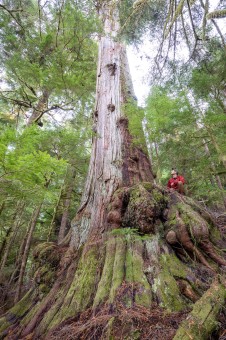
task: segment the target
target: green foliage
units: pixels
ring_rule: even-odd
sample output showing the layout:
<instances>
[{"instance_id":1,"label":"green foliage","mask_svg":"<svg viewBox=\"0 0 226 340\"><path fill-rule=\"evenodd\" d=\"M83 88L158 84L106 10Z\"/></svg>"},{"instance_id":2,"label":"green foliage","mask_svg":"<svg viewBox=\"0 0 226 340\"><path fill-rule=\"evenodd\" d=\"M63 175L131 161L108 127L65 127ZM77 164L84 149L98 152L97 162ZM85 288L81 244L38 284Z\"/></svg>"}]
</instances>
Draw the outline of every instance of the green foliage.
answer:
<instances>
[{"instance_id":1,"label":"green foliage","mask_svg":"<svg viewBox=\"0 0 226 340\"><path fill-rule=\"evenodd\" d=\"M133 142L135 146L142 148L144 152L146 148L146 142L142 125L144 117L144 112L142 108L138 107L136 103L134 103L131 101L124 105L123 110L129 122L129 131L133 138Z\"/></svg>"},{"instance_id":2,"label":"green foliage","mask_svg":"<svg viewBox=\"0 0 226 340\"><path fill-rule=\"evenodd\" d=\"M124 235L122 236L131 235L129 236L133 235L137 235L138 230L133 228L122 228L118 229L113 229L111 232L112 235Z\"/></svg>"},{"instance_id":3,"label":"green foliage","mask_svg":"<svg viewBox=\"0 0 226 340\"><path fill-rule=\"evenodd\" d=\"M1 184L0 197L1 204L4 208L1 214L0 233L0 251L14 223L18 220L17 238L14 245L11 249L4 272L4 277L9 278L13 271L20 246L26 234L26 230L34 210L43 201L41 213L38 219L33 238L32 248L38 243L47 239L54 214L54 210L57 205L58 215L54 218L60 222L63 207L63 203L66 197L66 190L68 181L71 181L67 172L68 164L76 168L75 182L71 200L71 205L69 211L69 221L73 217L79 204L89 159L90 134L89 129L85 129L80 116L77 122L75 117L73 123L67 123L67 126L55 129L51 126L50 128L41 129L37 126L31 126L19 131L12 127L3 124L0 136L1 153L0 151L0 180ZM21 216L17 216L19 211L17 207L19 202L24 205L24 209L20 212ZM28 259L28 270L27 275L32 275L30 259ZM52 239L55 239L57 235L57 228L51 235ZM62 198L59 206L58 202L61 194Z\"/></svg>"},{"instance_id":4,"label":"green foliage","mask_svg":"<svg viewBox=\"0 0 226 340\"><path fill-rule=\"evenodd\" d=\"M160 21L162 23L164 16L166 7L165 6L165 1L141 0L136 1L130 0L125 0L120 2L119 8L120 12L120 19L121 29L120 34L122 39L126 40L126 42L136 44L142 41L143 35L148 30L152 32L153 36L154 32L158 33L159 25Z\"/></svg>"},{"instance_id":5,"label":"green foliage","mask_svg":"<svg viewBox=\"0 0 226 340\"><path fill-rule=\"evenodd\" d=\"M11 242L11 236L15 238L15 244L10 250L4 270L4 277L8 280L15 268L21 244L26 237L26 232L34 211L42 202L42 208L33 235L30 256L27 262L27 278L32 274L32 264L31 257L34 246L41 241L45 241L50 236L51 241L56 239L67 195L67 186L72 185L71 201L68 213L68 226L79 204L89 160L91 139L90 116L94 100L94 96L96 72L97 44L94 38L99 31L99 25L89 1L84 1L80 4L71 2L66 0L61 4L57 1L46 2L42 4L31 0L13 1L5 0L1 9L0 24L0 41L2 52L0 58L0 67L2 71L2 77L0 99L0 181L1 185L0 194L1 219L0 226L0 255L4 253L7 242ZM25 127L27 119L36 109L45 114L42 120L45 124L42 128L35 126ZM70 167L75 170L74 178L69 171ZM45 93L46 98L40 106Z\"/></svg>"},{"instance_id":6,"label":"green foliage","mask_svg":"<svg viewBox=\"0 0 226 340\"><path fill-rule=\"evenodd\" d=\"M224 103L223 105L225 95L224 91L225 91L226 64L226 50L222 49L217 40L212 40L209 44L207 53L203 59L199 63L197 67L192 70L192 76L189 84L194 91L196 98L200 98L204 100L210 105L212 110L216 112L217 110L217 114L224 113Z\"/></svg>"},{"instance_id":7,"label":"green foliage","mask_svg":"<svg viewBox=\"0 0 226 340\"><path fill-rule=\"evenodd\" d=\"M200 106L197 106L198 98L198 91L194 86L193 90L197 101L194 101L194 97L184 81L184 90L174 85L176 84L153 88L147 102L146 116L149 139L152 152L154 170L156 171L158 179L162 184L166 185L169 178L171 168L177 168L181 174L185 176L187 183L188 194L192 195L197 198L209 202L222 202L222 198L223 192L218 186L214 175L223 171L222 156L225 152L224 133L224 128L225 116L222 112L222 108L216 104L214 99L208 96L208 103L199 100ZM222 184L225 185L225 177L221 176ZM205 90L200 84L200 91ZM194 70L194 74L198 71ZM212 142L216 141L216 145Z\"/></svg>"},{"instance_id":8,"label":"green foliage","mask_svg":"<svg viewBox=\"0 0 226 340\"><path fill-rule=\"evenodd\" d=\"M127 241L130 240L130 241L143 240L143 241L151 239L149 235L140 235L138 231L138 229L132 228L121 228L119 229L113 229L110 234L116 236L124 236Z\"/></svg>"},{"instance_id":9,"label":"green foliage","mask_svg":"<svg viewBox=\"0 0 226 340\"><path fill-rule=\"evenodd\" d=\"M94 39L91 37L99 30L96 17L88 11L83 11L76 5L67 0L61 6L56 2L46 3L40 7L32 1L15 2L13 8L19 7L21 10L16 13L18 19L13 20L8 11L3 11L0 20L0 37L2 50L3 52L0 57L0 63L4 70L4 85L1 92L1 102L14 104L14 107L24 111L33 110L38 103L44 90L48 92L48 107L54 109L59 106L65 108L72 107L76 102L93 101L93 98L88 96L87 93L94 92L95 87L95 83L97 48ZM10 5L5 1L6 8ZM38 25L33 25L35 21Z\"/></svg>"}]
</instances>

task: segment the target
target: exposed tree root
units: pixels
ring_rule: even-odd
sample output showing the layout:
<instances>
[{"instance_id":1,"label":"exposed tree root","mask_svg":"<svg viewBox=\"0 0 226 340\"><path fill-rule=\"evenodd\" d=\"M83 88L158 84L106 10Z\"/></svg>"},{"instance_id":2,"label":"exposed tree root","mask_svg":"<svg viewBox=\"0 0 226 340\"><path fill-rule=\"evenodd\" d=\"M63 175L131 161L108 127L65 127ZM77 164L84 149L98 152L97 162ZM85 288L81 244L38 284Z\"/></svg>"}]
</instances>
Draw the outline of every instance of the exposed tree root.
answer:
<instances>
[{"instance_id":1,"label":"exposed tree root","mask_svg":"<svg viewBox=\"0 0 226 340\"><path fill-rule=\"evenodd\" d=\"M213 271L217 270L209 263L208 259L211 259L219 265L226 266L226 261L215 249L209 238L209 230L211 226L208 222L213 223L213 219L210 214L203 213L202 216L192 209L192 207L183 201L190 202L193 207L194 205L197 211L202 209L190 200L185 199L181 197L177 193L173 193L169 204L168 215L166 224L170 230L167 231L166 238L167 242L173 246L179 243L185 250L189 254L194 254L201 263Z\"/></svg>"},{"instance_id":2,"label":"exposed tree root","mask_svg":"<svg viewBox=\"0 0 226 340\"><path fill-rule=\"evenodd\" d=\"M211 239L211 232L214 228L214 221L210 214L203 212L200 206L190 199L175 193L170 193L150 183L144 183L128 188L122 188L116 191L108 208L106 223L106 232L98 238L87 243L77 251L62 245L58 246L53 243L48 243L38 246L34 254L36 265L36 272L34 276L34 285L30 296L26 296L0 320L2 335L11 340L22 339L105 339L109 338L122 339L129 337L133 339L172 339L181 321L194 304L194 312L200 305L200 318L206 309L201 310L205 303L214 321L207 334L212 332L217 319L225 290L222 284L216 282L209 288L221 266L226 264L222 254ZM218 306L210 309L212 302Z\"/></svg>"},{"instance_id":3,"label":"exposed tree root","mask_svg":"<svg viewBox=\"0 0 226 340\"><path fill-rule=\"evenodd\" d=\"M213 244L207 239L200 242L200 247L204 250L207 255L217 263L223 266L226 266L226 261L220 256L219 256L214 248Z\"/></svg>"},{"instance_id":4,"label":"exposed tree root","mask_svg":"<svg viewBox=\"0 0 226 340\"><path fill-rule=\"evenodd\" d=\"M180 280L177 281L178 286L181 293L182 294L186 297L193 302L196 302L200 297L194 290L190 284L185 280L180 279Z\"/></svg>"},{"instance_id":5,"label":"exposed tree root","mask_svg":"<svg viewBox=\"0 0 226 340\"><path fill-rule=\"evenodd\" d=\"M221 283L216 280L200 299L195 303L192 311L185 320L180 327L175 335L174 340L188 340L193 339L198 340L202 340L208 339L208 337L213 331L217 325L217 317L221 309L225 307L226 292L225 288Z\"/></svg>"}]
</instances>

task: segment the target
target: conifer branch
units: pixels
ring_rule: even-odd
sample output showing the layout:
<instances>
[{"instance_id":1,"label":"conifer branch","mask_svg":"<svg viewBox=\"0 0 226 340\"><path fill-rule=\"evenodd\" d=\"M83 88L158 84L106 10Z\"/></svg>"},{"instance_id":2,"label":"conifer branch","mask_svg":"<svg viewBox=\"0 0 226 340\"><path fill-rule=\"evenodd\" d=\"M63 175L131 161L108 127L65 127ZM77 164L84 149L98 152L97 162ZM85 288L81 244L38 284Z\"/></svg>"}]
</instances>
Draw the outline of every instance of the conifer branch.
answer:
<instances>
[{"instance_id":1,"label":"conifer branch","mask_svg":"<svg viewBox=\"0 0 226 340\"><path fill-rule=\"evenodd\" d=\"M223 10L216 10L212 12L211 12L207 15L207 19L217 19L226 17L226 9L221 9Z\"/></svg>"},{"instance_id":2,"label":"conifer branch","mask_svg":"<svg viewBox=\"0 0 226 340\"><path fill-rule=\"evenodd\" d=\"M21 9L11 10L4 6L5 5L0 4L0 8L1 8L9 13L9 14L16 22L21 28L22 29L24 30L24 28L17 19L14 15L13 13L18 12L22 12L23 10Z\"/></svg>"}]
</instances>

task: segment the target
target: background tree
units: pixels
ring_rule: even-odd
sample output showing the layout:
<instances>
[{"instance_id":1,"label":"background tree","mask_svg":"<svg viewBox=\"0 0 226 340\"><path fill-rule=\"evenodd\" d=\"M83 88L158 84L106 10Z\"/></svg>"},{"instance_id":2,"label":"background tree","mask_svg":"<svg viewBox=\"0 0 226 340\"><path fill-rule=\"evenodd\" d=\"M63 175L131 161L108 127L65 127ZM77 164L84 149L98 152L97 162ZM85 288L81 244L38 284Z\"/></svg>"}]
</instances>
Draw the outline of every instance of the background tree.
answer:
<instances>
[{"instance_id":1,"label":"background tree","mask_svg":"<svg viewBox=\"0 0 226 340\"><path fill-rule=\"evenodd\" d=\"M57 211L59 221L61 225L63 203L62 203L59 211L58 197L64 187L64 194L61 201L65 202L65 178L67 174L67 169L72 163L76 170L76 175L72 184L71 200L67 202L67 221L69 225L80 199L84 177L88 163L91 134L89 130L90 120L83 110L76 115L62 127L45 126L44 130L37 127L21 128L16 131L14 127L3 125L1 136L1 191L0 196L2 204L1 235L0 239L1 249L1 272L2 298L6 303L2 303L3 309L12 303L15 290L18 285L19 273L26 240L29 234L27 228L30 222L31 228L29 246L27 246L27 254L24 263L27 269L25 282L29 282L32 273L31 269L32 265L31 257L33 248L40 242L47 240L55 240L58 236L59 230L56 226L51 228L51 220L55 220L54 211ZM29 222L34 211L38 210L38 206L40 211L33 220ZM23 292L28 289L28 285L24 283ZM73 145L77 145L76 152Z\"/></svg>"},{"instance_id":2,"label":"background tree","mask_svg":"<svg viewBox=\"0 0 226 340\"><path fill-rule=\"evenodd\" d=\"M76 5L68 1L61 2L57 1L44 3L27 1L6 2L1 11L1 28L0 32L2 49L1 62L4 67L4 86L1 92L1 101L13 104L14 110L24 113L28 118L28 124L39 121L44 113L52 113L57 111L73 109L84 104L88 105L89 101L86 94L94 89L96 44L91 37L98 28L94 17L84 12Z\"/></svg>"},{"instance_id":3,"label":"background tree","mask_svg":"<svg viewBox=\"0 0 226 340\"><path fill-rule=\"evenodd\" d=\"M207 202L214 204L225 204L225 193L223 188L225 184L223 157L224 142L223 137L225 128L224 124L225 120L222 110L214 110L206 105L207 103L199 99L200 105L197 105L198 99L192 96L191 88L185 91L186 84L183 84L184 89L182 91L174 85L153 89L151 94L148 99L146 115L149 138L152 148L153 165L158 175L158 180L166 185L172 167L179 167L180 172L184 174L187 180L187 185L188 193L200 200L204 199ZM212 141L212 138L217 143L217 147ZM219 151L218 144L222 146Z\"/></svg>"}]
</instances>

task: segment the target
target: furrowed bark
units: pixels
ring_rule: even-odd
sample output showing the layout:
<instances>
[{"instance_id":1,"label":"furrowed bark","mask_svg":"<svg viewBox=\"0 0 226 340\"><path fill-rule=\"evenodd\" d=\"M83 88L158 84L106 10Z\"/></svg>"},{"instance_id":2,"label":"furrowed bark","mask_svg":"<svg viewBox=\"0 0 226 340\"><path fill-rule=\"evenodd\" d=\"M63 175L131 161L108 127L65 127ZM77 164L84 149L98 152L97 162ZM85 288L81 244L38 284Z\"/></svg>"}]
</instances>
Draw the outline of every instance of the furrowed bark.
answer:
<instances>
[{"instance_id":1,"label":"furrowed bark","mask_svg":"<svg viewBox=\"0 0 226 340\"><path fill-rule=\"evenodd\" d=\"M131 185L139 181L144 180L148 181L153 179L150 163L148 157L143 151L132 144L132 138L128 130L128 120L125 116L122 107L134 94L131 79L129 76L129 69L125 47L114 39L117 35L119 29L117 8L109 2L109 4L104 4L101 10L101 16L104 22L105 36L101 37L99 44L99 53L97 74L96 97L96 101L94 113L94 120L96 135L94 138L90 163L87 179L80 207L77 215L71 225L74 230L71 245L77 248L86 241L90 230L92 230L92 234L91 239L95 239L105 230L106 218L106 208L110 202L113 194L119 187ZM111 20L111 11L114 10L114 20Z\"/></svg>"}]
</instances>

